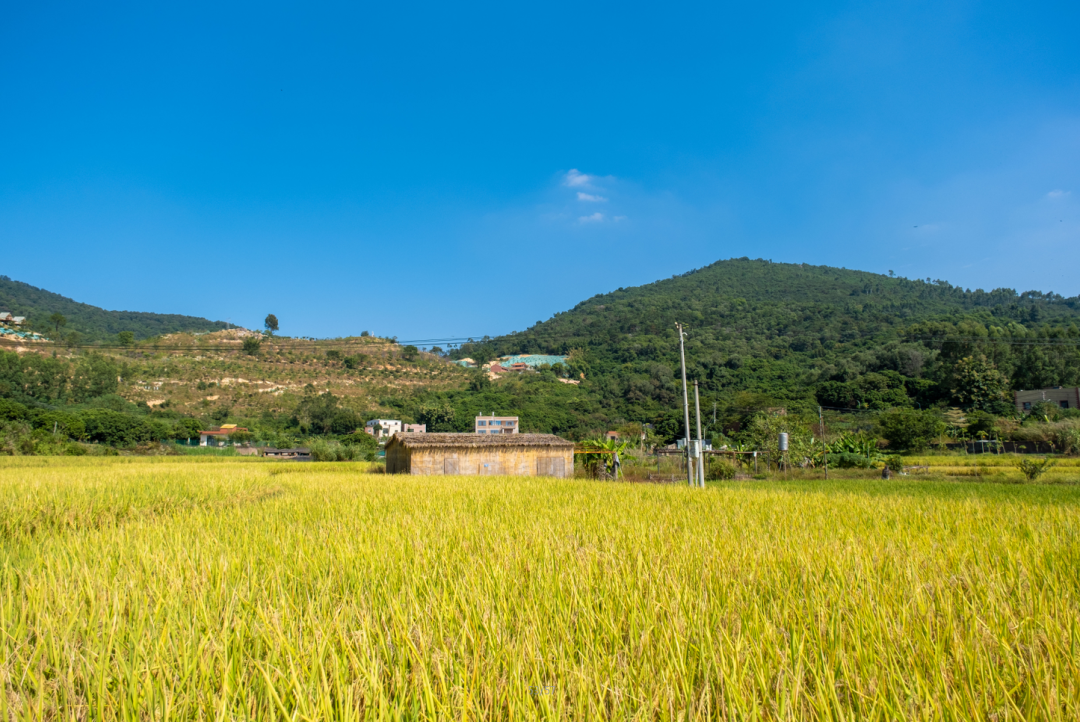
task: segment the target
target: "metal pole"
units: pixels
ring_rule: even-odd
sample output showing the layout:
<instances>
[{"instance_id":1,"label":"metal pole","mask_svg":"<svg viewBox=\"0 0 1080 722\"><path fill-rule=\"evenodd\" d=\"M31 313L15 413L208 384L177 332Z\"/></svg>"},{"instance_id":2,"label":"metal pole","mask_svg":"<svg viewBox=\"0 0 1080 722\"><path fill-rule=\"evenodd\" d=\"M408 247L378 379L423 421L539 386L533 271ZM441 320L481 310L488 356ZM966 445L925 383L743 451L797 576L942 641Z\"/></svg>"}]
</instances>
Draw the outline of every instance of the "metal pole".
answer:
<instances>
[{"instance_id":1,"label":"metal pole","mask_svg":"<svg viewBox=\"0 0 1080 722\"><path fill-rule=\"evenodd\" d=\"M697 485L701 488L705 488L705 459L703 445L702 429L700 409L698 381L695 380L695 402L697 437L697 451L698 455L697 460Z\"/></svg>"},{"instance_id":2,"label":"metal pole","mask_svg":"<svg viewBox=\"0 0 1080 722\"><path fill-rule=\"evenodd\" d=\"M819 406L819 419L821 434L823 453L825 475L825 479L828 480L828 471L827 448L825 437L825 433L823 421L823 414L821 406Z\"/></svg>"},{"instance_id":3,"label":"metal pole","mask_svg":"<svg viewBox=\"0 0 1080 722\"><path fill-rule=\"evenodd\" d=\"M690 462L690 442L691 444L688 399L688 390L686 376L684 342L684 334L683 329L680 323L675 323L679 333L680 347L681 373L684 401L684 415L685 445L686 465L688 485L694 486L695 484Z\"/></svg>"}]
</instances>

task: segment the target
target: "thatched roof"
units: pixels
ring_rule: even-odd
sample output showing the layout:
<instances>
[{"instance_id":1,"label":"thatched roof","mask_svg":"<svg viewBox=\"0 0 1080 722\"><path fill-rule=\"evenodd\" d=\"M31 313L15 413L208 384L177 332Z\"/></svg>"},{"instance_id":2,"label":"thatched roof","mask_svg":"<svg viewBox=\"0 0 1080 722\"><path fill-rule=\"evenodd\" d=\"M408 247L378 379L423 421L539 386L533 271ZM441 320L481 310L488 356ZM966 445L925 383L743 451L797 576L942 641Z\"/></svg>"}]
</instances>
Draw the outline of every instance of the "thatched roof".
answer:
<instances>
[{"instance_id":1,"label":"thatched roof","mask_svg":"<svg viewBox=\"0 0 1080 722\"><path fill-rule=\"evenodd\" d=\"M573 443L551 434L494 434L490 435L471 433L408 433L398 432L393 435L386 448L397 443L408 449L433 448L469 448L492 447L573 447Z\"/></svg>"}]
</instances>

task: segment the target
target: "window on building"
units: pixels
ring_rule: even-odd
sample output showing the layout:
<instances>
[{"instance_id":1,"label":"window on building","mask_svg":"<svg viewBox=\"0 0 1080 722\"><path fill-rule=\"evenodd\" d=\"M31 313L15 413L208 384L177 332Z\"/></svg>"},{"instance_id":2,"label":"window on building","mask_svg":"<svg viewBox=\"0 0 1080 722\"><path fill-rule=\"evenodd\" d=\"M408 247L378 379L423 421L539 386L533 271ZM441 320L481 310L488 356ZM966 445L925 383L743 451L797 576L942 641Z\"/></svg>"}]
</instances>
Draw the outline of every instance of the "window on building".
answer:
<instances>
[{"instance_id":1,"label":"window on building","mask_svg":"<svg viewBox=\"0 0 1080 722\"><path fill-rule=\"evenodd\" d=\"M485 426L486 424L486 422L482 420L478 421L477 420L477 425L480 426Z\"/></svg>"},{"instance_id":2,"label":"window on building","mask_svg":"<svg viewBox=\"0 0 1080 722\"><path fill-rule=\"evenodd\" d=\"M491 422L491 425L502 425L502 421L496 420L495 420Z\"/></svg>"},{"instance_id":3,"label":"window on building","mask_svg":"<svg viewBox=\"0 0 1080 722\"><path fill-rule=\"evenodd\" d=\"M1063 409L1068 409L1069 407L1069 403L1067 400L1064 400L1060 401L1060 407Z\"/></svg>"},{"instance_id":4,"label":"window on building","mask_svg":"<svg viewBox=\"0 0 1080 722\"><path fill-rule=\"evenodd\" d=\"M1031 402L1023 402L1022 406L1024 411L1030 411L1031 409Z\"/></svg>"},{"instance_id":5,"label":"window on building","mask_svg":"<svg viewBox=\"0 0 1080 722\"><path fill-rule=\"evenodd\" d=\"M511 426L513 426L515 422L511 420L507 421L506 420L506 425Z\"/></svg>"}]
</instances>

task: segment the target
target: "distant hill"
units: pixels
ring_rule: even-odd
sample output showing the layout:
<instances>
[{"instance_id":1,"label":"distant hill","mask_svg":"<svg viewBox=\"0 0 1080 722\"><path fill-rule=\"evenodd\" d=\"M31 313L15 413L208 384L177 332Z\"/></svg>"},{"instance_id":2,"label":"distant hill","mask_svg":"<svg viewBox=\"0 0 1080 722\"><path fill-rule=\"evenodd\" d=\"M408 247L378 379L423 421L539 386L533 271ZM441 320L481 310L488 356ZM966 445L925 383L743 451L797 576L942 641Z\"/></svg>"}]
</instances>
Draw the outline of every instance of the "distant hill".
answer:
<instances>
[{"instance_id":1,"label":"distant hill","mask_svg":"<svg viewBox=\"0 0 1080 722\"><path fill-rule=\"evenodd\" d=\"M0 276L0 311L8 311L14 315L25 316L29 327L52 338L53 328L47 319L54 313L61 313L68 322L62 331L66 335L77 331L82 342L100 340L113 340L120 331L131 331L138 340L168 333L213 331L226 329L226 323L202 318L173 314L121 311L108 311L88 304L80 303L55 293L13 280L6 276Z\"/></svg>"},{"instance_id":2,"label":"distant hill","mask_svg":"<svg viewBox=\"0 0 1080 722\"><path fill-rule=\"evenodd\" d=\"M742 258L722 261L666 280L595 296L524 331L463 346L452 354L481 360L510 353L570 354L575 379L583 372L588 380L581 387L610 421L646 421L679 405L677 321L687 326L686 354L689 377L700 380L707 405L774 404L811 408L817 404L849 406L950 403L950 373L957 359L973 353L986 354L1016 389L1080 383L1080 355L1073 340L1080 338L1080 299L1033 291L1018 293L1012 289L967 290L940 280L913 280L853 270ZM1063 346L1043 344L1043 340L1063 340Z\"/></svg>"}]
</instances>

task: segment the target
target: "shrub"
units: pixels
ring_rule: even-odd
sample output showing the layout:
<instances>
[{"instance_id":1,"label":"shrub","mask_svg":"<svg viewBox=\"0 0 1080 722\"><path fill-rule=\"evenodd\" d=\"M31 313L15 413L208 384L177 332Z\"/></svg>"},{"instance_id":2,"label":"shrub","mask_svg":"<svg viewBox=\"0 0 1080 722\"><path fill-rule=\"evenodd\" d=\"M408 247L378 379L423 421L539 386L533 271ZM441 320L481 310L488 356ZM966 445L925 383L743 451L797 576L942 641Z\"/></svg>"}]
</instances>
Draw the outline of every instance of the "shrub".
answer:
<instances>
[{"instance_id":1,"label":"shrub","mask_svg":"<svg viewBox=\"0 0 1080 722\"><path fill-rule=\"evenodd\" d=\"M1028 481L1037 481L1040 476L1057 463L1047 457L1041 461L1037 461L1033 459L1022 458L1016 462L1016 466L1024 475Z\"/></svg>"},{"instance_id":2,"label":"shrub","mask_svg":"<svg viewBox=\"0 0 1080 722\"><path fill-rule=\"evenodd\" d=\"M706 476L708 480L730 480L735 478L736 470L734 466L726 460L711 459L706 468Z\"/></svg>"},{"instance_id":3,"label":"shrub","mask_svg":"<svg viewBox=\"0 0 1080 722\"><path fill-rule=\"evenodd\" d=\"M242 348L243 353L253 356L257 355L260 350L262 339L255 336L248 336L243 339Z\"/></svg>"},{"instance_id":4,"label":"shrub","mask_svg":"<svg viewBox=\"0 0 1080 722\"><path fill-rule=\"evenodd\" d=\"M0 398L0 420L22 421L28 419L28 408L24 405L9 399L4 399Z\"/></svg>"},{"instance_id":5,"label":"shrub","mask_svg":"<svg viewBox=\"0 0 1080 722\"><path fill-rule=\"evenodd\" d=\"M884 461L885 464L892 472L899 473L903 471L903 459L897 455L888 456Z\"/></svg>"},{"instance_id":6,"label":"shrub","mask_svg":"<svg viewBox=\"0 0 1080 722\"><path fill-rule=\"evenodd\" d=\"M344 445L336 441L329 441L322 439L317 439L310 444L311 454L313 461L349 461L360 460L363 456L363 451L359 446Z\"/></svg>"},{"instance_id":7,"label":"shrub","mask_svg":"<svg viewBox=\"0 0 1080 722\"><path fill-rule=\"evenodd\" d=\"M847 452L841 452L841 453L829 455L829 464L835 468L846 469L855 468L864 469L868 469L872 467L872 461L864 455Z\"/></svg>"},{"instance_id":8,"label":"shrub","mask_svg":"<svg viewBox=\"0 0 1080 722\"><path fill-rule=\"evenodd\" d=\"M73 439L82 439L85 435L85 424L79 416L61 411L48 411L38 416L34 421L34 427L50 432L55 431Z\"/></svg>"}]
</instances>

